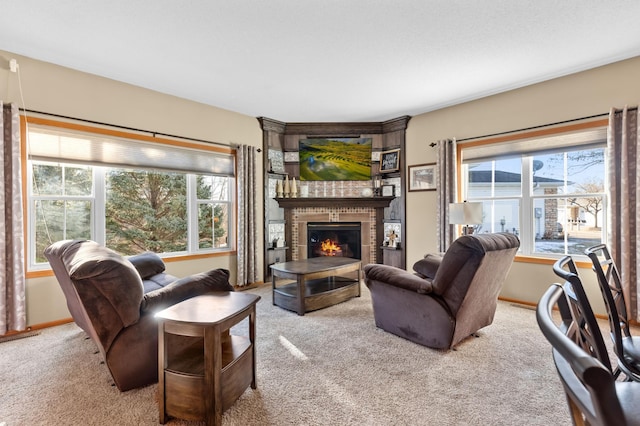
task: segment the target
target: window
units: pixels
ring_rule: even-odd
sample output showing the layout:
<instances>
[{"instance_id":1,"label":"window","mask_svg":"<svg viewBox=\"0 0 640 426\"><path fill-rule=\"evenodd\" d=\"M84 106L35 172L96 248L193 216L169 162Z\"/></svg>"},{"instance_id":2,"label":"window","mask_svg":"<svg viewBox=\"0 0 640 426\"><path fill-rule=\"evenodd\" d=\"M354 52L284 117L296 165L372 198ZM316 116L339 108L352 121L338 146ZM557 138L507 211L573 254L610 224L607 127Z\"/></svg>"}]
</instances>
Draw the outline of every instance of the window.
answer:
<instances>
[{"instance_id":1,"label":"window","mask_svg":"<svg viewBox=\"0 0 640 426\"><path fill-rule=\"evenodd\" d=\"M150 251L172 255L182 254L209 253L233 249L230 238L233 234L234 214L232 191L234 187L232 155L209 151L207 147L181 148L156 142L152 144L140 142L136 139L107 138L103 136L30 125L28 131L29 159L27 163L28 195L28 232L30 269L41 269L47 266L43 251L51 243L59 240L80 238L95 240L125 255ZM61 155L68 150L71 155Z\"/></svg>"},{"instance_id":2,"label":"window","mask_svg":"<svg viewBox=\"0 0 640 426\"><path fill-rule=\"evenodd\" d=\"M230 204L224 201L229 200L229 179L213 176L196 176L198 223L198 249L219 248L228 247L228 234L230 211Z\"/></svg>"},{"instance_id":3,"label":"window","mask_svg":"<svg viewBox=\"0 0 640 426\"><path fill-rule=\"evenodd\" d=\"M586 248L603 242L606 234L605 150L606 140L605 129L599 128L541 138L536 138L504 144L465 147L461 147L463 199L483 203L483 223L478 226L476 232L508 232L517 234L521 240L521 254L538 256L583 255Z\"/></svg>"},{"instance_id":4,"label":"window","mask_svg":"<svg viewBox=\"0 0 640 426\"><path fill-rule=\"evenodd\" d=\"M31 232L34 244L35 263L46 263L43 253L45 248L54 241L80 238L91 239L93 235L92 230L92 219L94 208L94 181L92 168L85 166L64 165L40 162L32 162L29 169L31 173L30 198L28 213Z\"/></svg>"}]
</instances>

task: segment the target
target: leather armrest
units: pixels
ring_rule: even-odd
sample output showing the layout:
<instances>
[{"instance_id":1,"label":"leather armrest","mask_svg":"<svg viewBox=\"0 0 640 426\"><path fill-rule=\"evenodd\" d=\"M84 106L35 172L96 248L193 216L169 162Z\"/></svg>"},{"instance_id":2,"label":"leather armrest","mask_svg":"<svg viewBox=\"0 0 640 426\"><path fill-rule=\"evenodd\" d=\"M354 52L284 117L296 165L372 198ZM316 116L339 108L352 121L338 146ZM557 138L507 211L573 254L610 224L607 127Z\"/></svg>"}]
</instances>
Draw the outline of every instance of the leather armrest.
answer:
<instances>
[{"instance_id":1,"label":"leather armrest","mask_svg":"<svg viewBox=\"0 0 640 426\"><path fill-rule=\"evenodd\" d=\"M142 313L156 312L170 306L192 297L210 292L221 291L235 291L229 282L229 271L225 269L216 269L202 273L189 276L178 280L160 289L155 290L145 294L140 307Z\"/></svg>"},{"instance_id":2,"label":"leather armrest","mask_svg":"<svg viewBox=\"0 0 640 426\"><path fill-rule=\"evenodd\" d=\"M432 279L434 278L443 258L441 255L431 254L427 254L424 258L420 260L413 265L413 270L420 275L424 277Z\"/></svg>"},{"instance_id":3,"label":"leather armrest","mask_svg":"<svg viewBox=\"0 0 640 426\"><path fill-rule=\"evenodd\" d=\"M431 280L425 279L405 270L387 265L377 264L369 264L364 267L365 277L365 281L376 281L424 294L428 294L432 292L432 285Z\"/></svg>"}]
</instances>

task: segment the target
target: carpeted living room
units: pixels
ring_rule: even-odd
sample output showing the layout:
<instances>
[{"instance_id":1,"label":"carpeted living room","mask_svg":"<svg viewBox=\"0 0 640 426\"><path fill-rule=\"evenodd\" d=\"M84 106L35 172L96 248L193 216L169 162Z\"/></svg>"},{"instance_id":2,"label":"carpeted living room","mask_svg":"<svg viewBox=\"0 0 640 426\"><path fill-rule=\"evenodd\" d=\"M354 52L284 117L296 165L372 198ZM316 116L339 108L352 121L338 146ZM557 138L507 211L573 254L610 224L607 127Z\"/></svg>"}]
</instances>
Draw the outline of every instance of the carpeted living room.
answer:
<instances>
[{"instance_id":1,"label":"carpeted living room","mask_svg":"<svg viewBox=\"0 0 640 426\"><path fill-rule=\"evenodd\" d=\"M272 306L269 287L249 291L262 297L257 306L256 354L257 360L257 390L248 389L222 417L224 425L320 425L333 424L370 425L462 425L480 422L495 425L571 425L548 345L537 328L534 311L528 307L504 302L499 303L494 323L457 347L455 351L443 351L426 348L376 328L373 319L370 295L364 285L361 297L301 316ZM76 325L68 324L43 330L38 336L2 343L3 365L2 372L3 388L2 419L7 425L70 424L157 425L157 384L121 393L116 388L94 345ZM167 424L177 425L193 423L172 419Z\"/></svg>"},{"instance_id":2,"label":"carpeted living room","mask_svg":"<svg viewBox=\"0 0 640 426\"><path fill-rule=\"evenodd\" d=\"M4 156L0 284L0 426L60 424L388 425L572 424L572 415L592 409L582 394L567 397L570 356L556 348L576 343L616 393L629 425L640 415L624 401L635 401L640 373L620 362L609 302L590 249L609 246L621 273L624 326L634 335L638 319L636 266L635 197L626 184L635 157L640 61L640 29L635 22L640 5L630 0L613 5L594 1L465 4L427 1L274 2L134 2L120 5L37 0L0 6L0 101ZM543 302L549 304L556 328L544 323ZM509 249L508 259L495 255Z\"/></svg>"}]
</instances>

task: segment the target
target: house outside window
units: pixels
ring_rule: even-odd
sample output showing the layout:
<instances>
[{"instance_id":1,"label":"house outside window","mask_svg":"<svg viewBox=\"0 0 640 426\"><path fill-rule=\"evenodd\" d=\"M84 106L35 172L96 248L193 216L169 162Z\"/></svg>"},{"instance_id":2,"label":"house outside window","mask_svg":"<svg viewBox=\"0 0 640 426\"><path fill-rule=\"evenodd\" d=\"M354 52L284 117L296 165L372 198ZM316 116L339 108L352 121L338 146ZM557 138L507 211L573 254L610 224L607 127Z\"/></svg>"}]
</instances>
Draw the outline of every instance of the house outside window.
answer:
<instances>
[{"instance_id":1,"label":"house outside window","mask_svg":"<svg viewBox=\"0 0 640 426\"><path fill-rule=\"evenodd\" d=\"M27 136L29 157L27 161L28 199L28 246L30 270L47 269L47 261L43 254L44 249L53 242L65 239L92 239L126 256L151 250L165 256L212 253L233 250L232 240L235 209L233 202L234 176L234 160L233 155L207 151L207 147L181 148L156 142L152 145L133 139L112 138L80 132L30 125ZM75 152L68 156L57 154L70 150Z\"/></svg>"},{"instance_id":2,"label":"house outside window","mask_svg":"<svg viewBox=\"0 0 640 426\"><path fill-rule=\"evenodd\" d=\"M582 131L493 145L462 147L462 196L464 200L483 203L483 222L476 228L476 232L507 232L517 234L521 240L521 255L556 257L560 255L583 255L586 248L605 241L606 231L606 174L605 165L606 129L598 128Z\"/></svg>"}]
</instances>

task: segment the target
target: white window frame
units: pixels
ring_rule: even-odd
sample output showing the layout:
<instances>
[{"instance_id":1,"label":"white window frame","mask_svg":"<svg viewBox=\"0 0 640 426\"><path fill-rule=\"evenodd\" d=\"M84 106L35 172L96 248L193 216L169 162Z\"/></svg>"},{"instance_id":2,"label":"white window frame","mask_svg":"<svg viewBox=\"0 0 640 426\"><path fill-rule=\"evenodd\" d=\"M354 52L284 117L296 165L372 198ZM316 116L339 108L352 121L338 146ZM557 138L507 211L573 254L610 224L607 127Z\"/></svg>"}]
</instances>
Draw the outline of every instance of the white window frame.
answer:
<instances>
[{"instance_id":1,"label":"white window frame","mask_svg":"<svg viewBox=\"0 0 640 426\"><path fill-rule=\"evenodd\" d=\"M188 248L190 252L194 253L226 251L234 250L235 245L231 238L236 233L232 233L235 222L236 224L235 216L234 201L232 188L236 187L233 179L229 179L227 183L227 196L225 200L201 199L197 198L197 174L189 174L187 177L187 185L188 199L187 212L189 224ZM229 213L228 218L229 223L227 235L228 239L228 247L205 249L199 249L198 211L201 204L225 204Z\"/></svg>"},{"instance_id":2,"label":"white window frame","mask_svg":"<svg viewBox=\"0 0 640 426\"><path fill-rule=\"evenodd\" d=\"M554 198L558 199L571 198L571 194L567 194L566 190L561 194L553 195L547 194L533 195L533 182L532 163L534 155L555 151L564 152L606 144L606 127L600 124L592 126L587 125L585 129L564 132L564 128L559 128L557 132L550 135L518 138L514 136L513 140L505 142L469 144L466 148L464 143L459 145L459 152L461 160L460 179L461 199L468 201L482 201L519 200L519 237L521 241L519 254L524 256L538 258L561 258L564 254L545 253L535 252L535 230L533 213L535 200ZM496 183L492 181L492 195L487 197L468 197L468 164L472 163L502 159L509 157L522 157L522 169L521 194L496 196L493 187ZM603 205L602 212L601 235L606 236L608 219L607 215L608 199L606 190L609 186L606 168L607 162L605 157L604 187L606 191L596 194L583 194L601 196ZM585 255L579 254L578 258L582 260L589 260ZM501 230L491 229L493 233ZM490 222L495 223L492 217ZM566 162L564 172L566 172Z\"/></svg>"}]
</instances>

